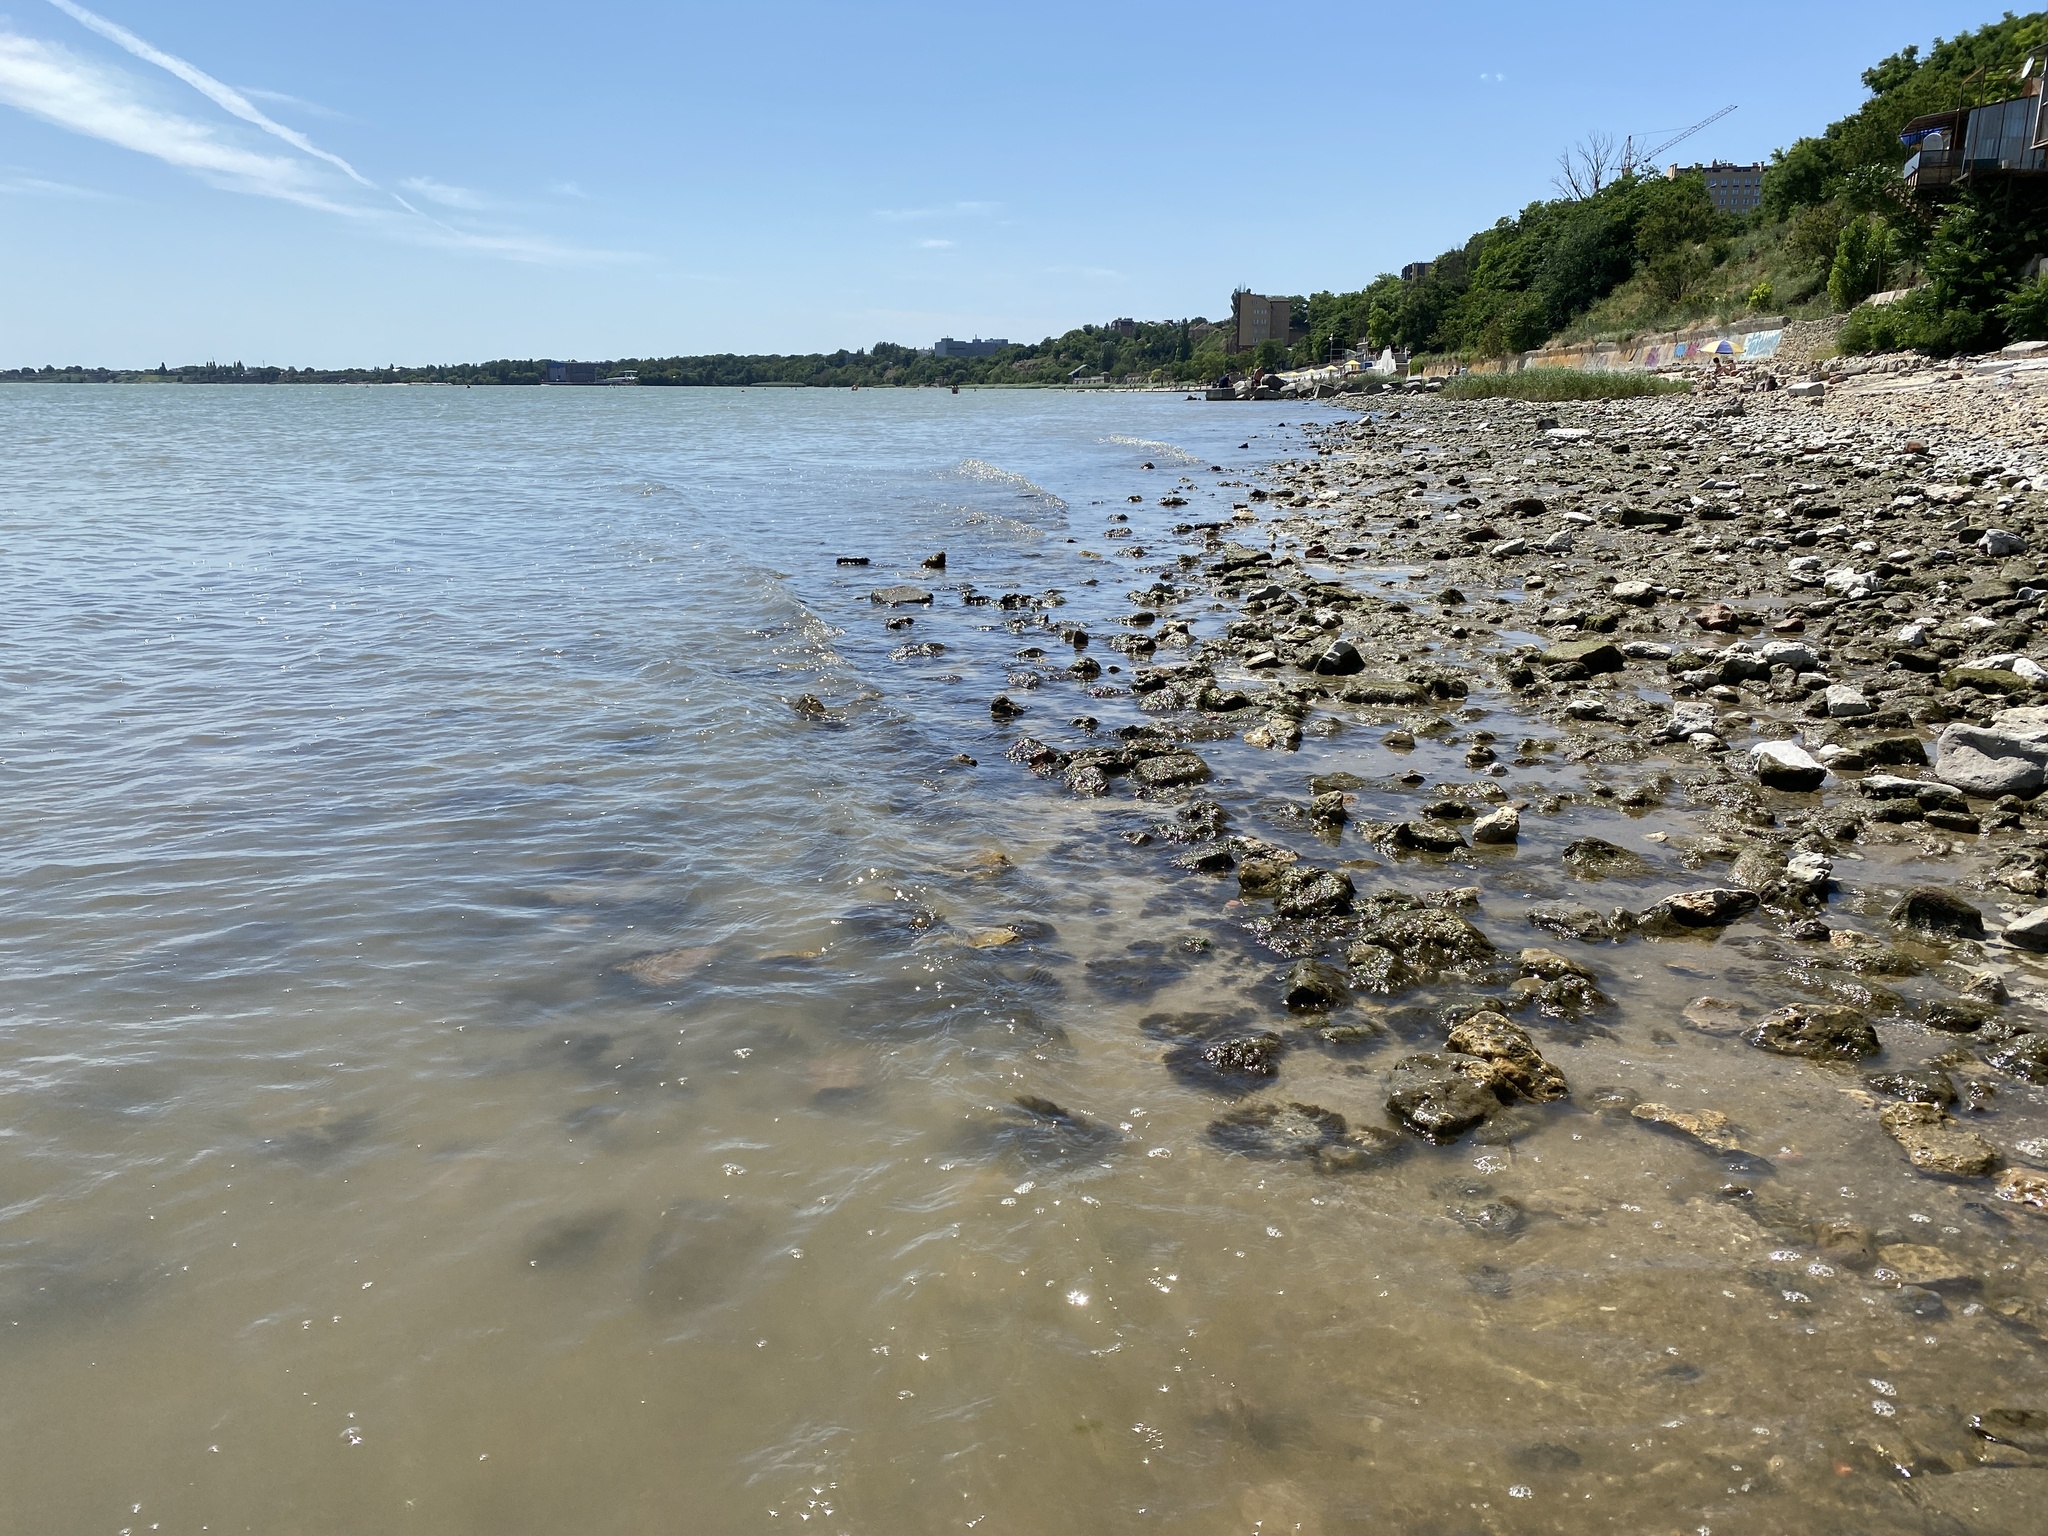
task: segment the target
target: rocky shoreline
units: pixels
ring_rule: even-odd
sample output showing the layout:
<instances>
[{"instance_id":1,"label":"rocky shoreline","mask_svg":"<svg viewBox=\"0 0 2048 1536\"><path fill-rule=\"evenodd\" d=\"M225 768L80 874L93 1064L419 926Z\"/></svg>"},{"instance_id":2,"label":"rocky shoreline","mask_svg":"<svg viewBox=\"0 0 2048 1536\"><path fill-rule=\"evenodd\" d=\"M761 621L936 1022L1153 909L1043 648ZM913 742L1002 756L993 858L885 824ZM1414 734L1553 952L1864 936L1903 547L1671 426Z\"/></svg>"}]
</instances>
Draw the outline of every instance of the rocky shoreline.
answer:
<instances>
[{"instance_id":1,"label":"rocky shoreline","mask_svg":"<svg viewBox=\"0 0 2048 1536\"><path fill-rule=\"evenodd\" d=\"M2048 1083L2048 863L2048 685L2035 554L2048 536L2048 398L2002 372L1892 365L1837 377L1821 399L1718 381L1687 396L1550 406L1405 397L1362 419L1309 427L1314 452L1243 484L1230 522L1175 523L1119 621L1092 636L1052 599L963 593L1030 638L990 714L1010 735L1007 758L1078 797L1126 800L1138 814L1119 835L1168 882L1202 881L1274 966L1272 995L1139 1021L1176 1078L1243 1105L1219 1114L1208 1137L1220 1149L1354 1173L1562 1103L1697 1143L1761 1220L1901 1286L1942 1255L1890 1232L1772 1199L1769 1163L1721 1112L1565 1080L1543 1042L1585 1039L1615 1013L1617 949L1726 940L1774 969L1750 996L1696 996L1673 1023L1751 1050L1821 1064L1898 1146L1900 1174L1974 1187L2017 1226L2048 1210L2042 1086ZM1647 874L1641 854L1597 837L1572 838L1560 859L1587 899L1534 904L1518 937L1486 917L1527 828L1571 816L1575 807L1679 817L1683 830L1652 834L1696 880L1637 907L1602 898L1601 884ZM1210 779L1219 743L1299 756L1308 793L1280 813L1299 834L1284 841L1249 831L1246 804ZM1296 1050L1359 1055L1381 1073L1385 1124L1368 1124L1285 1093L1285 1059ZM1365 732L1382 754L1461 746L1464 780L1317 770L1333 740L1354 760ZM1115 728L1088 714L1050 731L1032 689L1057 682L1136 706L1142 718ZM2006 1320L2048 1328L2048 1299L2033 1282L2001 1289ZM1034 1099L1023 1112L1079 1125L1064 1108ZM1470 728L1507 713L1527 734Z\"/></svg>"}]
</instances>

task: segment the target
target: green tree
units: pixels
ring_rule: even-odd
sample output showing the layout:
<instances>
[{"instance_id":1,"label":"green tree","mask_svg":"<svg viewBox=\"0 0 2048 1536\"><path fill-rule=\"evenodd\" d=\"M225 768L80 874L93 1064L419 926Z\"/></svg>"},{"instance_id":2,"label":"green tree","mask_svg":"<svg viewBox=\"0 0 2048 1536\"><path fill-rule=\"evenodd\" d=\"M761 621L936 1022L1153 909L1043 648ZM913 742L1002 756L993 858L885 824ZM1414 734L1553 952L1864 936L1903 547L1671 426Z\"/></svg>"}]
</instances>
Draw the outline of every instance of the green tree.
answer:
<instances>
[{"instance_id":1,"label":"green tree","mask_svg":"<svg viewBox=\"0 0 2048 1536\"><path fill-rule=\"evenodd\" d=\"M1876 215L1862 214L1848 221L1841 231L1827 281L1830 300L1838 310L1850 310L1866 298L1885 287L1894 258L1891 230Z\"/></svg>"}]
</instances>

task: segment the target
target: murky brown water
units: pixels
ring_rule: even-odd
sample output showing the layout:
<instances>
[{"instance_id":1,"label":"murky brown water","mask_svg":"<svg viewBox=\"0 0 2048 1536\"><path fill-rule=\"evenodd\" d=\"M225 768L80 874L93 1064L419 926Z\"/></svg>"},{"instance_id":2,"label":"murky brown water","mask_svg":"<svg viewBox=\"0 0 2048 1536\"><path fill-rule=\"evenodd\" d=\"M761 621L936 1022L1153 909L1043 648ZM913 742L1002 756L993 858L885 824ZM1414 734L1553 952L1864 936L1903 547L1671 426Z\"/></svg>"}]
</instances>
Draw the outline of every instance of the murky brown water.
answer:
<instances>
[{"instance_id":1,"label":"murky brown water","mask_svg":"<svg viewBox=\"0 0 2048 1536\"><path fill-rule=\"evenodd\" d=\"M1173 870L1170 847L1123 840L1165 813L1128 797L1081 801L1007 763L986 703L1030 643L952 589L1064 591L1062 618L1106 621L1175 549L1164 520L1216 516L1218 481L1285 449L1287 406L1226 412L1159 397L22 389L0 395L6 438L0 1051L0 1525L19 1531L1914 1531L2025 1531L2039 1473L1945 1470L2014 1456L1966 1433L1965 1414L2048 1403L2036 1316L2048 1279L2030 1217L1909 1170L1848 1071L1767 1056L1680 1016L1703 993L1758 1009L1829 986L1933 984L1824 970L1760 922L1705 940L1574 947L1526 925L1533 904L1631 905L1707 882L1664 840L1694 829L1682 808L1577 804L1526 819L1520 848L1391 861L1349 831L1334 849L1286 813L1316 773L1361 774L1360 819L1470 778L1458 733L1534 731L1479 689L1412 751L1380 742L1402 711L1348 710L1295 754L1204 744L1238 828L1349 867L1361 890L1479 885L1474 920L1505 949L1545 942L1594 966L1612 1011L1532 1025L1574 1098L1510 1111L1465 1142L1350 1175L1221 1151L1206 1131L1234 1102L1170 1075L1155 1015L1223 1011L1293 1032L1230 884ZM1380 1123L1391 1061L1439 1042L1446 986L1346 1012L1377 1036L1342 1048L1300 1035L1266 1096ZM1833 1219L1950 1253L1962 1276L1943 1293L1901 1289L1813 1239ZM1840 870L1835 920L1879 931L1882 891L1943 872L1902 843ZM1721 1157L1631 1119L1631 1096L1731 1115L1746 1151ZM1032 730L1140 718L1130 703L1056 682L1022 692ZM2007 1079L1975 1126L2005 1149L2048 1134L2040 1093ZM1588 833L1638 850L1652 874L1587 886L1556 855ZM1550 757L1504 781L1519 796L1644 776ZM870 588L921 580L940 600L891 633ZM1952 1039L1881 1021L1888 1067L1936 1056ZM1097 535L1120 509L1155 553L1128 560ZM1151 504L1182 473L1193 505L1168 515ZM781 701L808 690L832 713L806 722Z\"/></svg>"}]
</instances>

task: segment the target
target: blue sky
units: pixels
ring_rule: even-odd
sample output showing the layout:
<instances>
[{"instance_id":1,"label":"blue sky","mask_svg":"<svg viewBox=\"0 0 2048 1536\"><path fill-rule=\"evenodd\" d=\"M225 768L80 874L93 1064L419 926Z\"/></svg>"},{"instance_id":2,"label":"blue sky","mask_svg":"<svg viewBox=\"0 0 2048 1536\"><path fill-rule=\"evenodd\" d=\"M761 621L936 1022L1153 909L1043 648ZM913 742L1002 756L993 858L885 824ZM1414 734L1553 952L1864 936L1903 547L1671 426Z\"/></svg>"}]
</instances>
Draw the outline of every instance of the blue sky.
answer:
<instances>
[{"instance_id":1,"label":"blue sky","mask_svg":"<svg viewBox=\"0 0 2048 1536\"><path fill-rule=\"evenodd\" d=\"M1031 340L1091 320L1219 315L1236 284L1274 293L1353 288L1546 194L1558 151L1593 128L1654 137L1736 102L1739 110L1683 146L1683 157L1756 159L1858 104L1860 70L1903 45L1980 26L2001 7L1935 3L1645 5L1096 3L855 5L423 0L249 1L0 0L0 366L222 360L338 366L522 356L586 357L818 349L979 334Z\"/></svg>"}]
</instances>

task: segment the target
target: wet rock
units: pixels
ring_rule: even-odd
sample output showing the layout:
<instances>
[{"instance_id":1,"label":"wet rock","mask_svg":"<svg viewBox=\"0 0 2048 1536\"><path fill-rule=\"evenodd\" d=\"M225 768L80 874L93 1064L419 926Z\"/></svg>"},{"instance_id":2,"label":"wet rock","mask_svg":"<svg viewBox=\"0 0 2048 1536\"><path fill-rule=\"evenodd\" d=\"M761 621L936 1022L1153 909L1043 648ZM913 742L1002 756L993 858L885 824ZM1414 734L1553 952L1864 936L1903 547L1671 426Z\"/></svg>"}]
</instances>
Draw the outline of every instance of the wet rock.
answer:
<instances>
[{"instance_id":1,"label":"wet rock","mask_svg":"<svg viewBox=\"0 0 2048 1536\"><path fill-rule=\"evenodd\" d=\"M1674 1131L1717 1153L1740 1151L1740 1139L1733 1131L1728 1115L1712 1110L1689 1111L1656 1102L1646 1102L1635 1105L1631 1111L1632 1117L1645 1123Z\"/></svg>"},{"instance_id":2,"label":"wet rock","mask_svg":"<svg viewBox=\"0 0 2048 1536\"><path fill-rule=\"evenodd\" d=\"M1206 781L1210 776L1210 770L1204 759L1191 751L1174 751L1142 759L1132 766L1129 777L1142 787L1154 790L1190 785Z\"/></svg>"},{"instance_id":3,"label":"wet rock","mask_svg":"<svg viewBox=\"0 0 2048 1536\"><path fill-rule=\"evenodd\" d=\"M1527 1209L1511 1197L1500 1196L1488 1199L1473 1199L1446 1206L1445 1215L1468 1230L1483 1236L1509 1238L1519 1235L1527 1223Z\"/></svg>"},{"instance_id":4,"label":"wet rock","mask_svg":"<svg viewBox=\"0 0 2048 1536\"><path fill-rule=\"evenodd\" d=\"M1487 1062L1494 1068L1492 1081L1497 1095L1503 1098L1518 1097L1537 1102L1548 1102L1568 1097L1569 1089L1563 1074L1540 1055L1528 1033L1496 1012L1479 1012L1454 1025L1447 1038L1448 1049Z\"/></svg>"},{"instance_id":5,"label":"wet rock","mask_svg":"<svg viewBox=\"0 0 2048 1536\"><path fill-rule=\"evenodd\" d=\"M1385 827L1384 836L1378 839L1398 849L1439 854L1452 853L1467 846L1464 836L1453 827L1426 821L1408 821Z\"/></svg>"},{"instance_id":6,"label":"wet rock","mask_svg":"<svg viewBox=\"0 0 2048 1536\"><path fill-rule=\"evenodd\" d=\"M1541 664L1551 667L1577 666L1585 676L1624 670L1625 659L1619 648L1611 642L1603 640L1584 639L1562 642L1552 645L1537 658Z\"/></svg>"},{"instance_id":7,"label":"wet rock","mask_svg":"<svg viewBox=\"0 0 2048 1536\"><path fill-rule=\"evenodd\" d=\"M1291 715L1270 716L1260 725L1244 733L1243 740L1250 745L1266 749L1293 751L1300 747L1303 735L1300 722Z\"/></svg>"},{"instance_id":8,"label":"wet rock","mask_svg":"<svg viewBox=\"0 0 2048 1536\"><path fill-rule=\"evenodd\" d=\"M1985 933L1982 914L1963 899L1943 887L1922 886L1911 889L1890 912L1894 925L1906 931L1935 939L1982 939Z\"/></svg>"},{"instance_id":9,"label":"wet rock","mask_svg":"<svg viewBox=\"0 0 2048 1536\"><path fill-rule=\"evenodd\" d=\"M1562 854L1563 862L1577 878L1588 880L1643 876L1651 873L1651 867L1640 855L1594 836L1578 839L1567 845Z\"/></svg>"},{"instance_id":10,"label":"wet rock","mask_svg":"<svg viewBox=\"0 0 2048 1536\"><path fill-rule=\"evenodd\" d=\"M1545 948L1529 947L1518 952L1517 962L1524 974L1546 980L1556 980L1568 977L1596 980L1596 974L1591 968L1556 951Z\"/></svg>"},{"instance_id":11,"label":"wet rock","mask_svg":"<svg viewBox=\"0 0 2048 1536\"><path fill-rule=\"evenodd\" d=\"M1972 998L1936 998L1924 998L1919 1005L1919 1020L1925 1027L1946 1033L1967 1034L1978 1030L1997 1016L1995 1006L1983 1000Z\"/></svg>"},{"instance_id":12,"label":"wet rock","mask_svg":"<svg viewBox=\"0 0 2048 1536\"><path fill-rule=\"evenodd\" d=\"M979 1129L978 1140L1008 1159L1034 1167L1067 1165L1098 1160L1122 1140L1117 1131L1045 1098L1033 1095L1019 1095Z\"/></svg>"},{"instance_id":13,"label":"wet rock","mask_svg":"<svg viewBox=\"0 0 2048 1536\"><path fill-rule=\"evenodd\" d=\"M1322 1170L1332 1172L1361 1171L1386 1164L1404 1153L1407 1147L1396 1134L1381 1127L1350 1127L1343 1115L1316 1105L1266 1102L1231 1111L1212 1122L1206 1134L1211 1143L1225 1151L1261 1158L1311 1160Z\"/></svg>"},{"instance_id":14,"label":"wet rock","mask_svg":"<svg viewBox=\"0 0 2048 1536\"><path fill-rule=\"evenodd\" d=\"M2030 1032L2022 1032L1982 1050L1983 1059L1994 1067L2035 1084L2048 1084L2048 1035Z\"/></svg>"},{"instance_id":15,"label":"wet rock","mask_svg":"<svg viewBox=\"0 0 2048 1536\"><path fill-rule=\"evenodd\" d=\"M1965 1264L1938 1248L1925 1244L1895 1243L1881 1246L1877 1255L1879 1262L1900 1285L1919 1287L1941 1293L1977 1290L1981 1285L1981 1278Z\"/></svg>"},{"instance_id":16,"label":"wet rock","mask_svg":"<svg viewBox=\"0 0 2048 1536\"><path fill-rule=\"evenodd\" d=\"M1326 1010L1342 1006L1350 997L1349 979L1342 969L1324 962L1304 958L1290 968L1283 983L1283 1001L1288 1008L1300 1010Z\"/></svg>"},{"instance_id":17,"label":"wet rock","mask_svg":"<svg viewBox=\"0 0 2048 1536\"><path fill-rule=\"evenodd\" d=\"M2048 1214L2048 1175L2029 1169L2009 1168L1999 1175L1993 1192L1998 1199L2021 1206L2037 1213Z\"/></svg>"},{"instance_id":18,"label":"wet rock","mask_svg":"<svg viewBox=\"0 0 2048 1536\"><path fill-rule=\"evenodd\" d=\"M1707 995L1692 999L1681 1011L1681 1017L1687 1025L1704 1033L1720 1036L1732 1036L1741 1032L1745 1021L1745 1012L1738 1003Z\"/></svg>"},{"instance_id":19,"label":"wet rock","mask_svg":"<svg viewBox=\"0 0 2048 1536\"><path fill-rule=\"evenodd\" d=\"M1338 641L1316 657L1309 669L1317 675L1332 676L1344 676L1356 674L1364 670L1364 659L1349 641Z\"/></svg>"},{"instance_id":20,"label":"wet rock","mask_svg":"<svg viewBox=\"0 0 2048 1536\"><path fill-rule=\"evenodd\" d=\"M804 693L789 702L794 713L809 720L823 718L827 713L825 704L814 694Z\"/></svg>"},{"instance_id":21,"label":"wet rock","mask_svg":"<svg viewBox=\"0 0 2048 1536\"><path fill-rule=\"evenodd\" d=\"M2033 909L2007 923L2001 935L2007 943L2017 948L2035 952L2048 952L2048 906Z\"/></svg>"},{"instance_id":22,"label":"wet rock","mask_svg":"<svg viewBox=\"0 0 2048 1536\"><path fill-rule=\"evenodd\" d=\"M1520 828L1520 815L1513 806L1501 806L1477 818L1470 829L1473 844L1494 845L1513 844L1517 842ZM2044 934L2044 947L2048 947L2048 934ZM2043 909L2044 916L2048 916L2048 909Z\"/></svg>"},{"instance_id":23,"label":"wet rock","mask_svg":"<svg viewBox=\"0 0 2048 1536\"><path fill-rule=\"evenodd\" d=\"M1820 1060L1847 1061L1878 1054L1881 1045L1864 1014L1850 1008L1810 1004L1793 1004L1768 1013L1742 1037L1752 1046L1777 1054Z\"/></svg>"},{"instance_id":24,"label":"wet rock","mask_svg":"<svg viewBox=\"0 0 2048 1536\"><path fill-rule=\"evenodd\" d=\"M1204 1041L1190 1041L1170 1048L1163 1057L1166 1066L1176 1076L1196 1086L1233 1094L1251 1093L1275 1076L1288 1047L1279 1035L1269 1032L1237 1034Z\"/></svg>"},{"instance_id":25,"label":"wet rock","mask_svg":"<svg viewBox=\"0 0 2048 1536\"><path fill-rule=\"evenodd\" d=\"M1880 1125L1904 1148L1913 1166L1924 1172L1951 1177L1980 1177L1993 1172L2000 1160L1997 1149L1985 1139L1960 1127L1938 1103L1907 1102L1888 1105L1880 1113Z\"/></svg>"},{"instance_id":26,"label":"wet rock","mask_svg":"<svg viewBox=\"0 0 2048 1536\"><path fill-rule=\"evenodd\" d=\"M1937 740L1935 774L1940 780L1968 794L1990 798L2011 794L2029 798L2039 794L2048 780L2048 742L2010 731L1993 730L1957 723L1946 726Z\"/></svg>"},{"instance_id":27,"label":"wet rock","mask_svg":"<svg viewBox=\"0 0 2048 1536\"><path fill-rule=\"evenodd\" d=\"M1953 1083L1946 1073L1936 1069L1919 1069L1867 1075L1863 1079L1865 1087L1876 1093L1913 1103L1931 1105L1943 1108L1951 1106L1957 1101L1957 1094Z\"/></svg>"},{"instance_id":28,"label":"wet rock","mask_svg":"<svg viewBox=\"0 0 2048 1536\"><path fill-rule=\"evenodd\" d=\"M1346 823L1349 815L1344 794L1340 789L1313 794L1307 809L1312 820L1326 827L1338 827Z\"/></svg>"},{"instance_id":29,"label":"wet rock","mask_svg":"<svg viewBox=\"0 0 2048 1536\"><path fill-rule=\"evenodd\" d=\"M934 601L931 593L913 585L904 584L878 588L870 594L871 601L884 606L927 605Z\"/></svg>"},{"instance_id":30,"label":"wet rock","mask_svg":"<svg viewBox=\"0 0 2048 1536\"><path fill-rule=\"evenodd\" d=\"M1501 1107L1501 1100L1490 1085L1492 1076L1487 1064L1469 1056L1435 1052L1413 1055L1395 1063L1386 1108L1398 1121L1421 1136L1440 1143L1452 1141L1482 1123Z\"/></svg>"},{"instance_id":31,"label":"wet rock","mask_svg":"<svg viewBox=\"0 0 2048 1536\"><path fill-rule=\"evenodd\" d=\"M1005 695L999 695L990 700L989 711L992 718L998 721L1005 721L1017 718L1026 712L1026 707L1018 704Z\"/></svg>"},{"instance_id":32,"label":"wet rock","mask_svg":"<svg viewBox=\"0 0 2048 1536\"><path fill-rule=\"evenodd\" d=\"M1306 918L1341 914L1350 911L1355 892L1350 876L1342 871L1328 870L1312 866L1292 865L1282 871L1275 884L1274 897L1276 914L1285 918Z\"/></svg>"},{"instance_id":33,"label":"wet rock","mask_svg":"<svg viewBox=\"0 0 2048 1536\"><path fill-rule=\"evenodd\" d=\"M1457 914L1437 909L1421 908L1376 915L1346 955L1347 961L1362 978L1379 981L1378 990L1390 990L1392 986L1437 980L1447 974L1475 977L1492 968L1498 955L1491 938Z\"/></svg>"},{"instance_id":34,"label":"wet rock","mask_svg":"<svg viewBox=\"0 0 2048 1536\"><path fill-rule=\"evenodd\" d=\"M1751 749L1751 762L1762 783L1771 788L1789 791L1811 791L1819 788L1827 776L1829 770L1797 744L1787 741L1760 743Z\"/></svg>"},{"instance_id":35,"label":"wet rock","mask_svg":"<svg viewBox=\"0 0 2048 1536\"><path fill-rule=\"evenodd\" d=\"M1644 910L1639 921L1639 930L1649 936L1669 936L1724 927L1757 910L1761 900L1755 891L1737 888L1711 888L1675 894L1661 899Z\"/></svg>"},{"instance_id":36,"label":"wet rock","mask_svg":"<svg viewBox=\"0 0 2048 1536\"><path fill-rule=\"evenodd\" d=\"M1559 936L1587 943L1599 943L1623 937L1634 929L1632 921L1626 926L1617 925L1612 918L1585 907L1545 906L1532 909L1527 916L1531 925Z\"/></svg>"}]
</instances>

